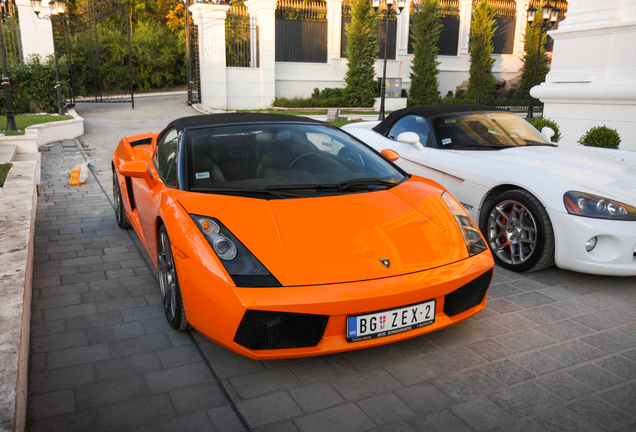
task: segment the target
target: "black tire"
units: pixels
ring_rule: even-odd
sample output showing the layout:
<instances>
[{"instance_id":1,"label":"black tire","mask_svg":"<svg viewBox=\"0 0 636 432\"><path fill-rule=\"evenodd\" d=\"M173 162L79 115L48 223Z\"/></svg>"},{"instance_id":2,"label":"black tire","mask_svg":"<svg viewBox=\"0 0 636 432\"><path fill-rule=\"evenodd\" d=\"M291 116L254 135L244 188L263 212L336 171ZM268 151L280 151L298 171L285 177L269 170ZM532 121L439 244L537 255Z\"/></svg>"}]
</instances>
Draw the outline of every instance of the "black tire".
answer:
<instances>
[{"instance_id":1,"label":"black tire","mask_svg":"<svg viewBox=\"0 0 636 432\"><path fill-rule=\"evenodd\" d=\"M119 187L117 174L115 170L113 170L113 198L114 202L115 210L116 221L118 226L123 229L130 229L131 227L126 218L120 187Z\"/></svg>"},{"instance_id":2,"label":"black tire","mask_svg":"<svg viewBox=\"0 0 636 432\"><path fill-rule=\"evenodd\" d=\"M515 189L503 193L488 202L482 210L481 223L482 232L491 250L496 263L506 269L517 272L536 271L545 269L554 265L555 242L553 228L546 210L536 197L522 189Z\"/></svg>"},{"instance_id":3,"label":"black tire","mask_svg":"<svg viewBox=\"0 0 636 432\"><path fill-rule=\"evenodd\" d=\"M159 278L159 283L161 291L162 303L167 320L170 326L175 330L184 331L189 327L186 317L181 294L175 265L169 238L165 226L161 226L158 233L157 250L158 248Z\"/></svg>"}]
</instances>

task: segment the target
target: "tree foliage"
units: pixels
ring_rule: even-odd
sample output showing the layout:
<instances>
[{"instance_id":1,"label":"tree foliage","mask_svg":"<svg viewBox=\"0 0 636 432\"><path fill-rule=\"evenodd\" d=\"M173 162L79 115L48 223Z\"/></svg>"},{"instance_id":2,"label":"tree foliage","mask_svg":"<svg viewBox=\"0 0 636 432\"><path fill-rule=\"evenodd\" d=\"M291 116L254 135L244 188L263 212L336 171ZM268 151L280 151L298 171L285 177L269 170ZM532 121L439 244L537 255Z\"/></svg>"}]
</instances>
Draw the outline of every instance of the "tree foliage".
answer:
<instances>
[{"instance_id":1,"label":"tree foliage","mask_svg":"<svg viewBox=\"0 0 636 432\"><path fill-rule=\"evenodd\" d=\"M495 60L491 55L494 48L492 40L496 31L495 20L497 15L497 11L496 7L489 4L488 0L482 0L473 8L473 20L471 24L470 39L469 45L470 57L469 84L467 92L468 99L474 100L477 93L491 93L495 91L496 87L496 81L492 72L492 68Z\"/></svg>"},{"instance_id":2,"label":"tree foliage","mask_svg":"<svg viewBox=\"0 0 636 432\"><path fill-rule=\"evenodd\" d=\"M411 27L411 32L413 40L413 57L410 92L408 105L434 104L440 101L439 85L437 77L439 73L438 67L440 63L437 59L439 50L437 45L443 25L438 15L439 6L439 0L422 0L420 9L412 14L413 23Z\"/></svg>"},{"instance_id":3,"label":"tree foliage","mask_svg":"<svg viewBox=\"0 0 636 432\"><path fill-rule=\"evenodd\" d=\"M539 47L539 40L540 28L528 25L526 29L524 40L526 53L523 58L523 71L521 77L521 82L519 88L519 92L528 93L533 85L533 80L535 67L537 60L537 50ZM536 82L537 85L544 81L549 69L546 56L545 45L548 35L544 32L542 36Z\"/></svg>"},{"instance_id":4,"label":"tree foliage","mask_svg":"<svg viewBox=\"0 0 636 432\"><path fill-rule=\"evenodd\" d=\"M351 106L366 107L373 106L376 89L375 70L374 66L378 50L377 37L377 19L369 0L351 0L351 23L346 26L346 32L348 40L346 51L348 58L348 69L345 76L346 86L343 93L347 101Z\"/></svg>"}]
</instances>

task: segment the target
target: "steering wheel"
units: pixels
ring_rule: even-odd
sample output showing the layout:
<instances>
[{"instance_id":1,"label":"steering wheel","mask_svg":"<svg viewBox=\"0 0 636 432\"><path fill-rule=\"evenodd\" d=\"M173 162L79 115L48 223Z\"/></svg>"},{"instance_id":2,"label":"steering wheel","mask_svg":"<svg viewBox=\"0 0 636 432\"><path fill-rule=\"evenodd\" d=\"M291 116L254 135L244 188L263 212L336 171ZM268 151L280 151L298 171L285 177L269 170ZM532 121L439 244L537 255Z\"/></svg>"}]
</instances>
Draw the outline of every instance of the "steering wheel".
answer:
<instances>
[{"instance_id":1,"label":"steering wheel","mask_svg":"<svg viewBox=\"0 0 636 432\"><path fill-rule=\"evenodd\" d=\"M289 170L299 161L307 157L314 156L322 157L322 155L321 153L311 152L309 153L305 153L301 155L296 158L288 165L287 169Z\"/></svg>"}]
</instances>

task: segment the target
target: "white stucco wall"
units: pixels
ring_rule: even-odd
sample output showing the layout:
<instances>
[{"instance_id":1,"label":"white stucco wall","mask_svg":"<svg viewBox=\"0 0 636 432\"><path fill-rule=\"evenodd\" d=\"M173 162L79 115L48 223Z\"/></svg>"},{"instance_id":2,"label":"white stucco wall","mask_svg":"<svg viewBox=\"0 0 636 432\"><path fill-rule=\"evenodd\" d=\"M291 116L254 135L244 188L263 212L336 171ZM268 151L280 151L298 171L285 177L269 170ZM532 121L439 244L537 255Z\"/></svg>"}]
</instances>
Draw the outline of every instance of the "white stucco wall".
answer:
<instances>
[{"instance_id":1,"label":"white stucco wall","mask_svg":"<svg viewBox=\"0 0 636 432\"><path fill-rule=\"evenodd\" d=\"M51 23L48 19L39 19L32 10L29 0L16 0L19 18L24 59L27 60L31 54L38 54L43 58L54 53ZM47 2L42 2L40 17L46 16L50 16L50 10Z\"/></svg>"}]
</instances>

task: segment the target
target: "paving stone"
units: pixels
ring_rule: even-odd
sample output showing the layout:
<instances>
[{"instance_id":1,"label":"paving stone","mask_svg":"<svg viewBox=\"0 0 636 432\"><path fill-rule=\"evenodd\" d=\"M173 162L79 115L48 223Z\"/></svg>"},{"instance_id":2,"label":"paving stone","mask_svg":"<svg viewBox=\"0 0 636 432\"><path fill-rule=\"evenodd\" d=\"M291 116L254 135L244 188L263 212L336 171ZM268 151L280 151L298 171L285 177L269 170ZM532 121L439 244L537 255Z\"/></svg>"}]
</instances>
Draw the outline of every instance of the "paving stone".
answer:
<instances>
[{"instance_id":1,"label":"paving stone","mask_svg":"<svg viewBox=\"0 0 636 432\"><path fill-rule=\"evenodd\" d=\"M515 287L514 284L508 283L502 283L504 284L492 285L492 283L488 291L488 299L495 299L523 293L524 291Z\"/></svg>"},{"instance_id":2,"label":"paving stone","mask_svg":"<svg viewBox=\"0 0 636 432\"><path fill-rule=\"evenodd\" d=\"M29 375L29 382L28 384L29 394L37 394L59 390L73 387L79 385L90 383L95 381L95 376L92 365L85 364L56 370L50 370L40 373Z\"/></svg>"},{"instance_id":3,"label":"paving stone","mask_svg":"<svg viewBox=\"0 0 636 432\"><path fill-rule=\"evenodd\" d=\"M288 368L282 367L281 368L271 369L237 377L231 378L230 382L242 399L248 399L300 386L302 384Z\"/></svg>"},{"instance_id":4,"label":"paving stone","mask_svg":"<svg viewBox=\"0 0 636 432\"><path fill-rule=\"evenodd\" d=\"M494 427L501 426L512 420L512 417L486 399L480 398L475 400L455 405L451 409L453 414L474 430L480 432L490 430Z\"/></svg>"},{"instance_id":5,"label":"paving stone","mask_svg":"<svg viewBox=\"0 0 636 432\"><path fill-rule=\"evenodd\" d=\"M30 425L30 430L34 432L67 432L71 431L94 432L99 432L95 413L91 410L59 416L36 422L32 425Z\"/></svg>"},{"instance_id":6,"label":"paving stone","mask_svg":"<svg viewBox=\"0 0 636 432\"><path fill-rule=\"evenodd\" d=\"M535 375L520 367L511 361L506 359L489 365L480 369L482 370L505 385L508 386L532 379Z\"/></svg>"},{"instance_id":7,"label":"paving stone","mask_svg":"<svg viewBox=\"0 0 636 432\"><path fill-rule=\"evenodd\" d=\"M387 349L386 345L375 347L365 349L352 351L344 353L343 355L360 370L375 368L387 364L392 360L386 353Z\"/></svg>"},{"instance_id":8,"label":"paving stone","mask_svg":"<svg viewBox=\"0 0 636 432\"><path fill-rule=\"evenodd\" d=\"M190 386L201 383L209 382L213 380L212 374L203 362L145 373L145 377L149 388L152 393L159 393L167 391Z\"/></svg>"},{"instance_id":9,"label":"paving stone","mask_svg":"<svg viewBox=\"0 0 636 432\"><path fill-rule=\"evenodd\" d=\"M147 423L170 419L175 416L169 399L167 395L161 394L135 399L130 399L120 403L104 407L97 408L100 429L105 432L110 431L119 431L129 428Z\"/></svg>"},{"instance_id":10,"label":"paving stone","mask_svg":"<svg viewBox=\"0 0 636 432\"><path fill-rule=\"evenodd\" d=\"M604 330L609 329L616 326L617 324L611 321L605 319L595 314L588 314L572 318L572 320L577 322L592 329L596 331L600 331Z\"/></svg>"},{"instance_id":11,"label":"paving stone","mask_svg":"<svg viewBox=\"0 0 636 432\"><path fill-rule=\"evenodd\" d=\"M229 405L227 406L215 408L208 411L208 415L213 425L216 432L243 432L246 430L236 415Z\"/></svg>"},{"instance_id":12,"label":"paving stone","mask_svg":"<svg viewBox=\"0 0 636 432\"><path fill-rule=\"evenodd\" d=\"M174 367L201 361L200 355L194 345L190 344L188 345L157 351L157 355L165 368ZM136 322L135 324L141 325L141 323Z\"/></svg>"},{"instance_id":13,"label":"paving stone","mask_svg":"<svg viewBox=\"0 0 636 432\"><path fill-rule=\"evenodd\" d=\"M558 409L540 414L534 417L534 422L541 426L543 431L584 432L595 432L595 428L571 411L565 408L560 408Z\"/></svg>"},{"instance_id":14,"label":"paving stone","mask_svg":"<svg viewBox=\"0 0 636 432\"><path fill-rule=\"evenodd\" d=\"M118 357L125 356L129 356L150 351L155 351L167 348L172 346L164 333L157 333L155 334L143 335L127 339L110 341L110 345L114 356Z\"/></svg>"},{"instance_id":15,"label":"paving stone","mask_svg":"<svg viewBox=\"0 0 636 432\"><path fill-rule=\"evenodd\" d=\"M28 404L29 418L38 420L75 411L73 399L73 392L69 389L57 391L36 395L29 399Z\"/></svg>"},{"instance_id":16,"label":"paving stone","mask_svg":"<svg viewBox=\"0 0 636 432\"><path fill-rule=\"evenodd\" d=\"M526 383L518 386L506 389L488 396L487 398L509 414L517 418L522 418L530 415L539 413L559 404L559 399L539 387L533 383Z\"/></svg>"},{"instance_id":17,"label":"paving stone","mask_svg":"<svg viewBox=\"0 0 636 432\"><path fill-rule=\"evenodd\" d=\"M141 323L135 322L130 323L114 324L116 325L91 328L87 331L89 343L104 342L120 339L124 339L145 334L145 331Z\"/></svg>"},{"instance_id":18,"label":"paving stone","mask_svg":"<svg viewBox=\"0 0 636 432\"><path fill-rule=\"evenodd\" d=\"M544 288L538 291L540 293L553 299L558 301L562 300L566 300L577 296L575 293L561 286L554 286L552 287Z\"/></svg>"},{"instance_id":19,"label":"paving stone","mask_svg":"<svg viewBox=\"0 0 636 432\"><path fill-rule=\"evenodd\" d=\"M344 401L336 391L326 382L321 382L292 389L289 392L299 406L306 412L311 412L342 404Z\"/></svg>"},{"instance_id":20,"label":"paving stone","mask_svg":"<svg viewBox=\"0 0 636 432\"><path fill-rule=\"evenodd\" d=\"M523 310L523 308L511 302L506 299L497 299L486 303L487 307L501 314L504 314L518 311Z\"/></svg>"},{"instance_id":21,"label":"paving stone","mask_svg":"<svg viewBox=\"0 0 636 432\"><path fill-rule=\"evenodd\" d=\"M382 425L395 422L409 418L415 417L416 413L413 411L393 393L386 393L381 395L375 396L358 402L357 405L365 412L368 417L378 425Z\"/></svg>"},{"instance_id":22,"label":"paving stone","mask_svg":"<svg viewBox=\"0 0 636 432\"><path fill-rule=\"evenodd\" d=\"M566 320L555 323L537 327L537 330L559 341L564 341L587 335L594 332L593 330L569 320Z\"/></svg>"},{"instance_id":23,"label":"paving stone","mask_svg":"<svg viewBox=\"0 0 636 432\"><path fill-rule=\"evenodd\" d=\"M255 432L299 432L298 428L294 424L292 421L286 421L273 424L260 427L255 429Z\"/></svg>"},{"instance_id":24,"label":"paving stone","mask_svg":"<svg viewBox=\"0 0 636 432\"><path fill-rule=\"evenodd\" d=\"M102 302L97 303L97 308L99 312L107 312L111 311L137 308L146 306L148 303L144 296L137 296L133 297L128 297L116 298L100 301Z\"/></svg>"},{"instance_id":25,"label":"paving stone","mask_svg":"<svg viewBox=\"0 0 636 432\"><path fill-rule=\"evenodd\" d=\"M547 348L542 350L543 353L553 358L566 365L571 366L575 365L595 359L604 355L604 353L596 349L577 341L572 342L568 342L555 346Z\"/></svg>"},{"instance_id":26,"label":"paving stone","mask_svg":"<svg viewBox=\"0 0 636 432\"><path fill-rule=\"evenodd\" d=\"M597 398L590 398L568 405L568 409L575 413L585 421L593 425L598 430L612 430L621 425L633 420L633 417L628 416L612 406Z\"/></svg>"},{"instance_id":27,"label":"paving stone","mask_svg":"<svg viewBox=\"0 0 636 432\"><path fill-rule=\"evenodd\" d=\"M48 355L47 364L49 369L56 369L71 366L79 365L109 358L111 357L110 351L107 345L102 343L103 344L97 344L73 348L51 352Z\"/></svg>"},{"instance_id":28,"label":"paving stone","mask_svg":"<svg viewBox=\"0 0 636 432\"><path fill-rule=\"evenodd\" d=\"M450 406L453 402L448 397L438 390L432 385L428 383L421 383L412 386L396 390L394 393L412 409L420 414L428 414L442 410Z\"/></svg>"},{"instance_id":29,"label":"paving stone","mask_svg":"<svg viewBox=\"0 0 636 432\"><path fill-rule=\"evenodd\" d=\"M482 364L483 360L472 352L463 348L453 348L431 354L427 356L423 357L424 364L440 375L443 375L471 367L477 365Z\"/></svg>"},{"instance_id":30,"label":"paving stone","mask_svg":"<svg viewBox=\"0 0 636 432\"><path fill-rule=\"evenodd\" d=\"M533 329L503 336L496 338L496 341L519 353L529 351L555 343L555 340Z\"/></svg>"},{"instance_id":31,"label":"paving stone","mask_svg":"<svg viewBox=\"0 0 636 432\"><path fill-rule=\"evenodd\" d=\"M98 271L96 272L89 272L72 274L68 274L62 275L62 284L66 285L67 284L71 284L85 282L89 282L97 280L102 280L106 279L105 271Z\"/></svg>"},{"instance_id":32,"label":"paving stone","mask_svg":"<svg viewBox=\"0 0 636 432\"><path fill-rule=\"evenodd\" d=\"M620 355L617 355L612 357L597 361L596 364L601 367L618 376L626 380L632 380L636 379L636 363Z\"/></svg>"},{"instance_id":33,"label":"paving stone","mask_svg":"<svg viewBox=\"0 0 636 432\"><path fill-rule=\"evenodd\" d=\"M515 352L490 339L471 344L466 347L470 349L484 358L488 361L493 361L505 357L509 356Z\"/></svg>"},{"instance_id":34,"label":"paving stone","mask_svg":"<svg viewBox=\"0 0 636 432\"><path fill-rule=\"evenodd\" d=\"M83 386L74 387L76 405L79 410L89 408L103 406L138 397L145 396L149 394L144 378L138 375L134 375L118 379L98 382Z\"/></svg>"},{"instance_id":35,"label":"paving stone","mask_svg":"<svg viewBox=\"0 0 636 432\"><path fill-rule=\"evenodd\" d=\"M350 401L368 397L381 393L394 390L401 387L400 383L393 378L385 371L381 369L376 369L372 370L359 372L339 378L334 379L330 382L333 386L345 399Z\"/></svg>"},{"instance_id":36,"label":"paving stone","mask_svg":"<svg viewBox=\"0 0 636 432\"><path fill-rule=\"evenodd\" d=\"M233 353L212 359L208 357L212 366L220 378L227 378L253 372L265 370L265 368L262 363Z\"/></svg>"},{"instance_id":37,"label":"paving stone","mask_svg":"<svg viewBox=\"0 0 636 432\"><path fill-rule=\"evenodd\" d=\"M457 418L447 411L442 411L425 416L419 417L413 420L409 421L410 425L417 431L425 432L444 432L448 431L459 432L467 432L471 430Z\"/></svg>"},{"instance_id":38,"label":"paving stone","mask_svg":"<svg viewBox=\"0 0 636 432\"><path fill-rule=\"evenodd\" d=\"M301 415L302 411L288 394L284 392L281 392L238 402L237 406L247 421L251 426L256 427L271 423L278 422Z\"/></svg>"},{"instance_id":39,"label":"paving stone","mask_svg":"<svg viewBox=\"0 0 636 432\"><path fill-rule=\"evenodd\" d=\"M547 306L543 306L522 311L517 313L525 318L538 324L547 324L566 319L570 317L571 315L565 312L550 305L545 305Z\"/></svg>"},{"instance_id":40,"label":"paving stone","mask_svg":"<svg viewBox=\"0 0 636 432\"><path fill-rule=\"evenodd\" d=\"M31 326L31 338L36 338L42 336L53 335L66 332L66 322L63 320L59 320L57 321L50 321L38 323L33 323ZM31 347L31 351L33 350Z\"/></svg>"},{"instance_id":41,"label":"paving stone","mask_svg":"<svg viewBox=\"0 0 636 432\"><path fill-rule=\"evenodd\" d=\"M433 371L429 369L421 359L417 358L413 358L406 361L398 363L394 363L386 366L383 368L404 385L409 385L424 381L429 381L437 377L437 375Z\"/></svg>"},{"instance_id":42,"label":"paving stone","mask_svg":"<svg viewBox=\"0 0 636 432\"><path fill-rule=\"evenodd\" d=\"M305 362L291 365L289 367L303 383L308 384L318 381L327 380L331 378L357 371L352 363L343 356L333 355L328 355L315 358Z\"/></svg>"},{"instance_id":43,"label":"paving stone","mask_svg":"<svg viewBox=\"0 0 636 432\"><path fill-rule=\"evenodd\" d=\"M68 319L66 321L68 330L88 329L118 324L122 322L122 316L117 312L112 312L108 313L100 313Z\"/></svg>"},{"instance_id":44,"label":"paving stone","mask_svg":"<svg viewBox=\"0 0 636 432\"><path fill-rule=\"evenodd\" d=\"M584 342L607 353L612 353L632 348L636 346L636 339L623 333L611 330L596 334L580 339Z\"/></svg>"},{"instance_id":45,"label":"paving stone","mask_svg":"<svg viewBox=\"0 0 636 432\"><path fill-rule=\"evenodd\" d=\"M95 314L97 312L95 304L91 303L86 304L81 304L50 309L44 310L44 319L50 321L54 320L65 319Z\"/></svg>"},{"instance_id":46,"label":"paving stone","mask_svg":"<svg viewBox=\"0 0 636 432\"><path fill-rule=\"evenodd\" d=\"M623 380L610 373L605 371L594 365L589 364L569 371L568 373L593 388L600 390L611 387L624 381Z\"/></svg>"},{"instance_id":47,"label":"paving stone","mask_svg":"<svg viewBox=\"0 0 636 432\"><path fill-rule=\"evenodd\" d=\"M531 292L527 293L507 298L507 299L515 304L524 308L531 308L544 305L555 302L556 301L552 298L544 295L538 292Z\"/></svg>"},{"instance_id":48,"label":"paving stone","mask_svg":"<svg viewBox=\"0 0 636 432\"><path fill-rule=\"evenodd\" d=\"M427 334L422 336L409 339L383 346L384 350L383 351L392 361L401 361L406 358L410 357L423 355L431 353L437 350L439 348L429 339L431 334Z\"/></svg>"},{"instance_id":49,"label":"paving stone","mask_svg":"<svg viewBox=\"0 0 636 432\"><path fill-rule=\"evenodd\" d=\"M375 425L355 404L347 404L305 415L294 420L294 422L298 427L301 432L319 432L323 431L336 432L359 432L372 429Z\"/></svg>"},{"instance_id":50,"label":"paving stone","mask_svg":"<svg viewBox=\"0 0 636 432\"><path fill-rule=\"evenodd\" d=\"M120 377L141 374L158 370L162 368L161 364L155 352L150 352L127 357L99 361L95 363L95 369L96 375L99 380L115 379Z\"/></svg>"},{"instance_id":51,"label":"paving stone","mask_svg":"<svg viewBox=\"0 0 636 432\"><path fill-rule=\"evenodd\" d=\"M192 386L173 390L169 392L172 401L178 415L181 415L189 413L208 409L227 405L228 402L224 395L215 382L208 382Z\"/></svg>"},{"instance_id":52,"label":"paving stone","mask_svg":"<svg viewBox=\"0 0 636 432\"><path fill-rule=\"evenodd\" d=\"M561 372L538 380L536 381L539 385L553 393L566 401L571 401L582 397L592 392L592 390L580 381L565 373Z\"/></svg>"},{"instance_id":53,"label":"paving stone","mask_svg":"<svg viewBox=\"0 0 636 432\"><path fill-rule=\"evenodd\" d=\"M88 344L86 332L81 330L80 331L68 332L52 335L50 334L46 336L32 338L30 350L35 353L40 353L44 352L57 351L69 348L81 346ZM53 321L53 323L57 323L60 321Z\"/></svg>"},{"instance_id":54,"label":"paving stone","mask_svg":"<svg viewBox=\"0 0 636 432\"><path fill-rule=\"evenodd\" d=\"M144 320L151 318L161 317L165 315L163 308L155 306L148 306L139 308L129 309L121 311L121 314L125 322Z\"/></svg>"},{"instance_id":55,"label":"paving stone","mask_svg":"<svg viewBox=\"0 0 636 432\"><path fill-rule=\"evenodd\" d=\"M636 383L630 383L608 391L600 395L601 398L626 412L627 413L636 413Z\"/></svg>"},{"instance_id":56,"label":"paving stone","mask_svg":"<svg viewBox=\"0 0 636 432\"><path fill-rule=\"evenodd\" d=\"M512 331L519 331L527 329L536 326L536 323L533 322L522 317L518 314L505 314L507 315L500 316L496 318L498 323Z\"/></svg>"},{"instance_id":57,"label":"paving stone","mask_svg":"<svg viewBox=\"0 0 636 432\"><path fill-rule=\"evenodd\" d=\"M526 420L522 421L518 421L513 424L509 424L504 427L494 430L497 432L551 432L551 430L546 429L541 426L533 420Z\"/></svg>"},{"instance_id":58,"label":"paving stone","mask_svg":"<svg viewBox=\"0 0 636 432\"><path fill-rule=\"evenodd\" d=\"M36 310L43 309L59 308L60 307L74 305L81 303L82 300L79 294L70 294L66 295L61 295L54 297L36 299L32 301L33 306Z\"/></svg>"},{"instance_id":59,"label":"paving stone","mask_svg":"<svg viewBox=\"0 0 636 432\"><path fill-rule=\"evenodd\" d=\"M185 431L208 432L214 432L214 428L204 412L201 412L179 417L165 421L160 421L138 427L131 430L134 432L166 432Z\"/></svg>"},{"instance_id":60,"label":"paving stone","mask_svg":"<svg viewBox=\"0 0 636 432\"><path fill-rule=\"evenodd\" d=\"M459 372L449 376L431 381L432 384L456 402L475 396L489 393L502 388L502 384L498 382L483 372L477 369L467 371Z\"/></svg>"}]
</instances>

